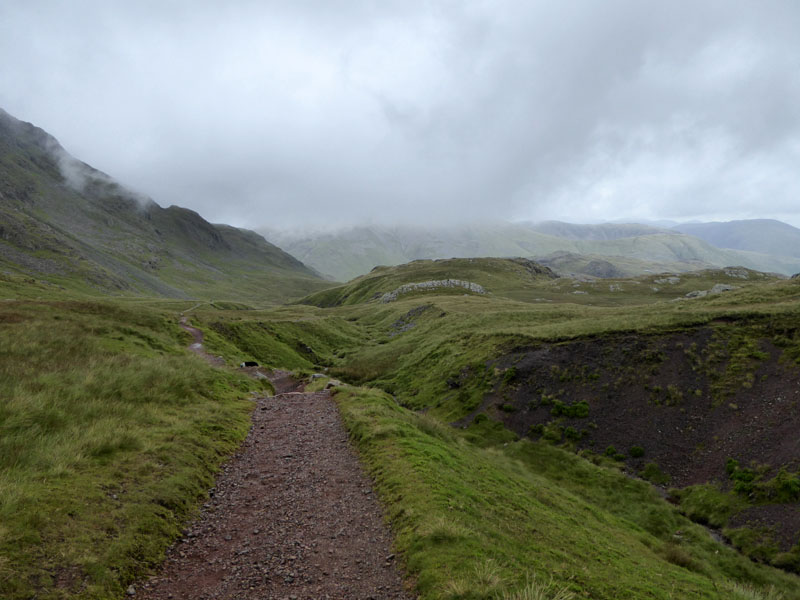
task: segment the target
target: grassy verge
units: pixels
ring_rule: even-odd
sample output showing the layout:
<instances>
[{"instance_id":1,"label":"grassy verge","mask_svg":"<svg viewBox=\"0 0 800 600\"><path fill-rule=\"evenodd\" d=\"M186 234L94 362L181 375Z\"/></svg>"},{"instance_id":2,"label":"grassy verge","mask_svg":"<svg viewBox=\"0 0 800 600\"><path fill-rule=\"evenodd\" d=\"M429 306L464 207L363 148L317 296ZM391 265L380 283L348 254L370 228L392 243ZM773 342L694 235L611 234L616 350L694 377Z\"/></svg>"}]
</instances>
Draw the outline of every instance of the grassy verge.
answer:
<instances>
[{"instance_id":1,"label":"grassy verge","mask_svg":"<svg viewBox=\"0 0 800 600\"><path fill-rule=\"evenodd\" d=\"M127 584L161 559L164 551L213 482L213 474L222 460L239 445L248 430L250 402L245 398L253 383L232 374L213 369L183 349L187 341L175 322L159 312L140 307L133 310L112 302L3 302L0 306L0 473L0 598L119 598Z\"/></svg>"},{"instance_id":2,"label":"grassy verge","mask_svg":"<svg viewBox=\"0 0 800 600\"><path fill-rule=\"evenodd\" d=\"M682 512L692 520L719 528L737 549L754 560L776 566L795 573L800 573L800 543L795 543L783 552L776 538L777 531L772 527L738 525L731 526L732 519L750 509L775 505L778 509L792 507L800 500L800 476L783 468L770 478L764 474L771 469L753 469L740 467L737 461L729 459L727 469L730 480L724 489L717 482L692 486L679 490L671 490L672 496L678 503Z\"/></svg>"},{"instance_id":3,"label":"grassy verge","mask_svg":"<svg viewBox=\"0 0 800 600\"><path fill-rule=\"evenodd\" d=\"M612 469L604 469L559 449L521 439L483 448L470 443L465 436L434 419L408 411L380 391L345 387L335 396L350 434L373 477L396 530L396 543L424 599L458 599L522 598L531 581L548 581L554 598L559 591L589 598L766 598L771 584L773 597L798 597L800 580L774 569L754 564L727 547L713 541L706 531L680 515L643 482L631 481Z\"/></svg>"}]
</instances>

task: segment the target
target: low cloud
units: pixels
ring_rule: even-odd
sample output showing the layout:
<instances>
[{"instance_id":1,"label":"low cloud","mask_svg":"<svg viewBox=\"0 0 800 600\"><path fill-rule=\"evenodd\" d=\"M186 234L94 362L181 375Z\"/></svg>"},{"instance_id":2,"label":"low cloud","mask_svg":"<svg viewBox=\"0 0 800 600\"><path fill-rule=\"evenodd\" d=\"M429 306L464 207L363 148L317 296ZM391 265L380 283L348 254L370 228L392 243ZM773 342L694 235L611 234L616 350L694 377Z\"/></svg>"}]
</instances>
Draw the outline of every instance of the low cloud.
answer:
<instances>
[{"instance_id":1,"label":"low cloud","mask_svg":"<svg viewBox=\"0 0 800 600\"><path fill-rule=\"evenodd\" d=\"M800 5L790 1L751 2L727 1L653 3L613 0L601 3L455 2L238 2L226 7L210 2L130 3L81 0L74 3L36 2L0 7L0 106L52 132L77 157L152 196L158 203L189 206L211 220L246 226L324 226L358 222L443 223L497 218L518 219L566 218L577 221L625 218L717 219L776 216L799 225L800 160Z\"/></svg>"}]
</instances>

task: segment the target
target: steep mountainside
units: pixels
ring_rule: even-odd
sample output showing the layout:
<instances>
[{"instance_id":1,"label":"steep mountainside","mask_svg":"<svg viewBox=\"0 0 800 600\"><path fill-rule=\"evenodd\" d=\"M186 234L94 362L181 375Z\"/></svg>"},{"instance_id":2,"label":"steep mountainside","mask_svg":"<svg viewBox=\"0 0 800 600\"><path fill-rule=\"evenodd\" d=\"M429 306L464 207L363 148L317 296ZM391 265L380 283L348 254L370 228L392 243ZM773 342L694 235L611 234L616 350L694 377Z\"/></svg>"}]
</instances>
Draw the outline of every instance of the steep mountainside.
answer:
<instances>
[{"instance_id":1,"label":"steep mountainside","mask_svg":"<svg viewBox=\"0 0 800 600\"><path fill-rule=\"evenodd\" d=\"M207 298L245 298L257 301L276 301L322 289L328 285L311 269L255 233L223 225L213 225L191 210L173 206L165 208L122 187L108 176L73 158L47 133L0 110L0 266L4 271L25 273L74 290Z\"/></svg>"},{"instance_id":2,"label":"steep mountainside","mask_svg":"<svg viewBox=\"0 0 800 600\"><path fill-rule=\"evenodd\" d=\"M790 274L800 271L800 259L717 248L696 237L646 226L634 225L578 226L556 223L544 224L544 232L529 224L488 223L467 227L399 227L363 226L324 232L281 232L261 230L268 239L312 267L342 282L367 272L377 265L394 265L421 259L492 256L499 257L523 257L539 260L555 252L566 252L576 255L593 255L588 261L573 261L573 266L588 263L600 256L612 265L610 272L633 276L652 271L681 271L738 265L762 271Z\"/></svg>"},{"instance_id":3,"label":"steep mountainside","mask_svg":"<svg viewBox=\"0 0 800 600\"><path fill-rule=\"evenodd\" d=\"M751 251L766 254L793 257L800 257L800 230L780 221L768 219L754 219L725 222L689 223L674 226L674 230L700 238L717 247Z\"/></svg>"}]
</instances>

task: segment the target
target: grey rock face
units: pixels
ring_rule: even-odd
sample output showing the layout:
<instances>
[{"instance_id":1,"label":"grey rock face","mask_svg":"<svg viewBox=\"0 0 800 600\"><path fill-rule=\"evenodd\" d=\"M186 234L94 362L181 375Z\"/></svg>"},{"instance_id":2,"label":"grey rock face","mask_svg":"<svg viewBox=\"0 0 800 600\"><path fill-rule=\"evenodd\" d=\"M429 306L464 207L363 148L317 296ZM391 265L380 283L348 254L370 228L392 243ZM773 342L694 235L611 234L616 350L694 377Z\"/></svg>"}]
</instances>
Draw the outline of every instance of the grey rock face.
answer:
<instances>
[{"instance_id":1,"label":"grey rock face","mask_svg":"<svg viewBox=\"0 0 800 600\"><path fill-rule=\"evenodd\" d=\"M405 284L386 294L381 297L380 302L385 303L391 302L396 300L401 296L408 293L416 291L432 291L438 289L460 287L472 292L480 294L487 294L486 290L478 284L467 281L450 279L444 280L434 280L415 283Z\"/></svg>"},{"instance_id":2,"label":"grey rock face","mask_svg":"<svg viewBox=\"0 0 800 600\"><path fill-rule=\"evenodd\" d=\"M716 284L709 290L697 290L690 292L685 295L686 298L695 298L704 297L708 295L713 295L732 290L737 289L737 286L733 286L728 284Z\"/></svg>"}]
</instances>

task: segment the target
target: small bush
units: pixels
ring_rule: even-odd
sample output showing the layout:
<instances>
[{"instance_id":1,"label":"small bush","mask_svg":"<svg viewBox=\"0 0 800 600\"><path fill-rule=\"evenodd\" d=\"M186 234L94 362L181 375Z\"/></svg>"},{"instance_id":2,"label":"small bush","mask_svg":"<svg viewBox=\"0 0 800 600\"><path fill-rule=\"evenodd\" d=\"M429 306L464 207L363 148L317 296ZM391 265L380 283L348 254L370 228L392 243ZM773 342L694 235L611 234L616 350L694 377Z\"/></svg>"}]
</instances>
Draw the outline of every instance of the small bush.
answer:
<instances>
[{"instance_id":1,"label":"small bush","mask_svg":"<svg viewBox=\"0 0 800 600\"><path fill-rule=\"evenodd\" d=\"M584 418L588 416L589 412L589 404L585 401L581 401L569 406L559 400L554 400L551 415L555 417L562 416L570 418Z\"/></svg>"},{"instance_id":2,"label":"small bush","mask_svg":"<svg viewBox=\"0 0 800 600\"><path fill-rule=\"evenodd\" d=\"M797 501L800 496L800 481L797 474L789 474L783 468L773 480L776 493L776 501L785 503Z\"/></svg>"},{"instance_id":3,"label":"small bush","mask_svg":"<svg viewBox=\"0 0 800 600\"><path fill-rule=\"evenodd\" d=\"M666 405L676 405L680 403L683 399L683 392L679 388L679 387L673 384L667 385L667 396Z\"/></svg>"},{"instance_id":4,"label":"small bush","mask_svg":"<svg viewBox=\"0 0 800 600\"><path fill-rule=\"evenodd\" d=\"M510 385L516 378L518 373L516 367L512 366L506 370L503 376L502 383L504 385Z\"/></svg>"},{"instance_id":5,"label":"small bush","mask_svg":"<svg viewBox=\"0 0 800 600\"><path fill-rule=\"evenodd\" d=\"M543 430L542 439L550 442L557 443L561 441L563 436L563 427L562 427L556 423L548 423Z\"/></svg>"},{"instance_id":6,"label":"small bush","mask_svg":"<svg viewBox=\"0 0 800 600\"><path fill-rule=\"evenodd\" d=\"M639 458L644 456L644 449L640 446L632 446L629 451L629 455L634 458Z\"/></svg>"}]
</instances>

